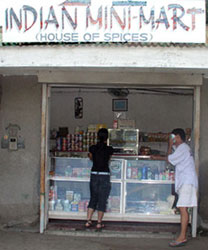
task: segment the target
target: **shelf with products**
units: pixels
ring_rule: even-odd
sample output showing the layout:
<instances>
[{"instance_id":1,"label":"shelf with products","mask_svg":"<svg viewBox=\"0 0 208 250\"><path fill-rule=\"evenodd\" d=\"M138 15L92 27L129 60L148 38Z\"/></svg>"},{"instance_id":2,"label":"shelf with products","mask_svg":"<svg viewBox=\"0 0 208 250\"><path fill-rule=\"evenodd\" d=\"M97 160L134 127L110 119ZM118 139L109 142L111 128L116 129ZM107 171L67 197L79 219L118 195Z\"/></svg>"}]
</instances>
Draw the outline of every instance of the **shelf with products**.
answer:
<instances>
[{"instance_id":1,"label":"shelf with products","mask_svg":"<svg viewBox=\"0 0 208 250\"><path fill-rule=\"evenodd\" d=\"M142 142L168 142L168 139L170 135L170 133L158 132L140 132L139 141Z\"/></svg>"},{"instance_id":2,"label":"shelf with products","mask_svg":"<svg viewBox=\"0 0 208 250\"><path fill-rule=\"evenodd\" d=\"M126 180L127 184L128 182L130 183L134 183L149 184L174 184L174 181L168 180L135 180L131 179L133 180Z\"/></svg>"},{"instance_id":3,"label":"shelf with products","mask_svg":"<svg viewBox=\"0 0 208 250\"><path fill-rule=\"evenodd\" d=\"M68 132L63 135L62 136L59 132L58 135L59 136L54 137L51 141L50 147L51 151L60 152L88 152L90 146L96 144L97 142L97 132L86 132L86 133L82 131L76 132L72 134L70 134Z\"/></svg>"},{"instance_id":4,"label":"shelf with products","mask_svg":"<svg viewBox=\"0 0 208 250\"><path fill-rule=\"evenodd\" d=\"M164 184L151 184L151 185L140 183L126 182L126 188L125 211L126 214L155 214L160 215L164 214L169 215L173 215L174 213L172 206L174 200L172 194L171 196L172 188L172 184L168 185Z\"/></svg>"},{"instance_id":5,"label":"shelf with products","mask_svg":"<svg viewBox=\"0 0 208 250\"><path fill-rule=\"evenodd\" d=\"M167 146L168 144L168 142L166 141L140 141L139 144L142 145L158 145L165 146L163 145Z\"/></svg>"},{"instance_id":6,"label":"shelf with products","mask_svg":"<svg viewBox=\"0 0 208 250\"><path fill-rule=\"evenodd\" d=\"M53 215L58 215L58 213L61 215L65 214L72 215L86 212L85 213L86 217L86 213L88 204L90 198L89 187L89 181L81 181L83 182L76 181L70 182L72 181L55 181L51 181L49 200L49 217L53 219ZM122 199L121 198L121 192L122 190L121 183L111 182L111 191L109 196L107 209L108 213L121 213L122 204L121 203Z\"/></svg>"},{"instance_id":7,"label":"shelf with products","mask_svg":"<svg viewBox=\"0 0 208 250\"><path fill-rule=\"evenodd\" d=\"M92 166L92 162L89 158L59 157L51 157L51 164L49 172L49 206L49 218L77 218L81 219L86 217L87 206L89 201L90 195L89 187L90 175L90 171ZM107 210L109 214L120 214L122 207L121 199L122 192L122 188L123 168L122 170L123 163L121 159L113 159L110 161L111 179L111 190L110 195L108 201L108 205Z\"/></svg>"},{"instance_id":8,"label":"shelf with products","mask_svg":"<svg viewBox=\"0 0 208 250\"><path fill-rule=\"evenodd\" d=\"M125 179L129 181L136 181L134 180L141 181L153 181L157 183L164 182L165 182L169 183L174 182L174 170L173 166L172 166L165 161L154 160L148 159L144 160L137 158L133 159L127 159L126 164Z\"/></svg>"},{"instance_id":9,"label":"shelf with products","mask_svg":"<svg viewBox=\"0 0 208 250\"><path fill-rule=\"evenodd\" d=\"M84 180L84 179L89 181L91 168L92 168L92 162L89 158L67 157L51 157L51 167L49 173L49 179L54 180L73 180ZM123 171L122 169L123 163L121 159L111 159L109 167L111 172L111 179L112 181L121 180L123 177Z\"/></svg>"},{"instance_id":10,"label":"shelf with products","mask_svg":"<svg viewBox=\"0 0 208 250\"><path fill-rule=\"evenodd\" d=\"M108 143L108 144L114 148L114 152L121 153L129 154L133 154L138 155L139 137L139 130L137 129L129 129L125 128L127 129L108 129L109 134Z\"/></svg>"},{"instance_id":11,"label":"shelf with products","mask_svg":"<svg viewBox=\"0 0 208 250\"><path fill-rule=\"evenodd\" d=\"M167 165L166 161L160 161L152 160L148 159L144 160L138 158L132 159L126 159L126 162L124 188L126 191L124 202L124 210L126 215L143 214L147 216L152 215L156 215L160 216L165 215L173 216L174 212L172 206L174 200L174 196L172 195L172 191L174 184L174 173L173 169L171 165Z\"/></svg>"},{"instance_id":12,"label":"shelf with products","mask_svg":"<svg viewBox=\"0 0 208 250\"><path fill-rule=\"evenodd\" d=\"M111 178L111 191L108 203L107 212L105 216L106 220L139 221L179 222L179 218L173 214L172 205L173 199L172 192L172 188L174 184L174 180L170 173L172 171L165 161L156 161L149 158L137 156L126 156L124 158L113 156L110 162ZM49 218L60 219L86 219L87 206L90 198L89 184L90 174L90 170L92 166L92 162L87 158L69 157L51 157L51 166L49 178L49 198L48 202L49 212Z\"/></svg>"}]
</instances>

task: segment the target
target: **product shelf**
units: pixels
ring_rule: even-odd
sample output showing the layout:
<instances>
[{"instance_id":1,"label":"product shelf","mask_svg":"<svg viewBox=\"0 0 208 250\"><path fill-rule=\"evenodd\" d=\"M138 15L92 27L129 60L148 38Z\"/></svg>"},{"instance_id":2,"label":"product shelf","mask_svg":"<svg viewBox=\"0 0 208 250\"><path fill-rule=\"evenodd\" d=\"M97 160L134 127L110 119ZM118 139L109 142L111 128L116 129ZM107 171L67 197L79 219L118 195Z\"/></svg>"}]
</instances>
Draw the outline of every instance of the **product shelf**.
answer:
<instances>
[{"instance_id":1,"label":"product shelf","mask_svg":"<svg viewBox=\"0 0 208 250\"><path fill-rule=\"evenodd\" d=\"M128 183L134 183L149 184L174 184L174 181L168 180L141 180L127 179L128 180L124 180Z\"/></svg>"},{"instance_id":2,"label":"product shelf","mask_svg":"<svg viewBox=\"0 0 208 250\"><path fill-rule=\"evenodd\" d=\"M162 177L168 176L166 170L167 165L165 161L155 161L145 157L132 156L118 157L114 156L110 161L111 177L111 192L108 201L107 213L105 215L105 220L120 221L172 222L178 223L179 217L174 214L171 208L173 199L172 192L173 180L156 179L155 170L159 173L163 173ZM48 177L50 190L48 204L49 209L48 214L49 218L56 219L86 219L87 206L90 196L89 184L90 178L90 170L92 166L92 162L88 158L78 157L58 157L56 156L51 158L51 164ZM138 175L143 168L147 170L142 178ZM152 173L152 179L147 179L149 168Z\"/></svg>"}]
</instances>

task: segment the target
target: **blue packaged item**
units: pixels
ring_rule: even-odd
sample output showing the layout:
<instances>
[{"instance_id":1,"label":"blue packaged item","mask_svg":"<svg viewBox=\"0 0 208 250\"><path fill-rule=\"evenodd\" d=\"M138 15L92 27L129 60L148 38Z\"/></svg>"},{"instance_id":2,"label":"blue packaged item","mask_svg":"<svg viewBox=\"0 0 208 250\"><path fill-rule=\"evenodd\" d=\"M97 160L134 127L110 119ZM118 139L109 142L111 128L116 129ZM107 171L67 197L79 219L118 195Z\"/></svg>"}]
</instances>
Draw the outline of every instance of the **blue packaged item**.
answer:
<instances>
[{"instance_id":1,"label":"blue packaged item","mask_svg":"<svg viewBox=\"0 0 208 250\"><path fill-rule=\"evenodd\" d=\"M146 180L147 178L147 167L145 165L142 169L142 179Z\"/></svg>"}]
</instances>

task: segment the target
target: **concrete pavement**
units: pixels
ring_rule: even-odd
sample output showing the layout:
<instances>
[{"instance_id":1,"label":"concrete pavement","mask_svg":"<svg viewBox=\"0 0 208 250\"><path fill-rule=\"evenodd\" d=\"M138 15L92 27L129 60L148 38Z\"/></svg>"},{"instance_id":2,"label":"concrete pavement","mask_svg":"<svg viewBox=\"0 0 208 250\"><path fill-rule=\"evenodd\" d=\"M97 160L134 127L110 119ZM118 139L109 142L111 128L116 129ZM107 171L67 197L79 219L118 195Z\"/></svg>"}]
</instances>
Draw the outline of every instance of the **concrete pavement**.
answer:
<instances>
[{"instance_id":1,"label":"concrete pavement","mask_svg":"<svg viewBox=\"0 0 208 250\"><path fill-rule=\"evenodd\" d=\"M173 235L168 233L166 234L157 234L139 233L137 237L127 237L120 235L122 237L115 237L115 235L108 235L104 232L95 233L87 232L83 235L79 234L63 232L47 232L44 234L40 234L34 231L32 232L11 229L7 230L3 229L5 230L0 230L0 250L79 250L77 249L92 250L137 250L137 249L144 250L146 249L151 250L162 250L173 249L168 246L168 243L173 239ZM197 249L202 250L208 249L208 236L204 237L198 236L197 238L191 239L188 242L186 246L182 247L182 249L195 250Z\"/></svg>"}]
</instances>

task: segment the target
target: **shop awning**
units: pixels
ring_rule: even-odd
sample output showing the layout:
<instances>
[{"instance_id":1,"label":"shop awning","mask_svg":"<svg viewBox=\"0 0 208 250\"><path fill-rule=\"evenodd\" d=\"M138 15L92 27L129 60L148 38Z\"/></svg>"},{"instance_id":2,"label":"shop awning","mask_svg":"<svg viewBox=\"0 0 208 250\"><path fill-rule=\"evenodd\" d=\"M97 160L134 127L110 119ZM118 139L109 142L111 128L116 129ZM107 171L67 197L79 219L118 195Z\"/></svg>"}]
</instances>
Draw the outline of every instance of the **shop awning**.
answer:
<instances>
[{"instance_id":1,"label":"shop awning","mask_svg":"<svg viewBox=\"0 0 208 250\"><path fill-rule=\"evenodd\" d=\"M84 44L78 45L57 45L51 46L47 45L37 46L10 46L0 47L0 74L5 75L38 75L39 82L58 83L73 83L110 84L115 83L124 84L177 85L200 85L202 76L208 74L208 48L205 46L171 46L167 47L155 46L130 46L126 44L116 45L110 45L96 44L92 45Z\"/></svg>"}]
</instances>

